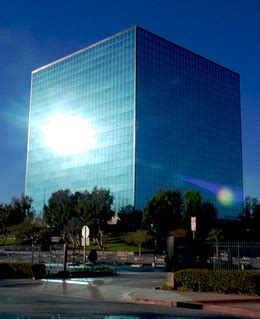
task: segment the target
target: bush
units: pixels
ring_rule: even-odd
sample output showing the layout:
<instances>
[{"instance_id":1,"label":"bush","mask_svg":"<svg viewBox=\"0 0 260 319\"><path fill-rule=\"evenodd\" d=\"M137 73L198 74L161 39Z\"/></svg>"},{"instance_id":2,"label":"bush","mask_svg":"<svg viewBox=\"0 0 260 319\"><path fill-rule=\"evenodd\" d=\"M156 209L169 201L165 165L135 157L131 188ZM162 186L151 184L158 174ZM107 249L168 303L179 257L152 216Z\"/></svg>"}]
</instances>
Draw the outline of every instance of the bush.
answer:
<instances>
[{"instance_id":1,"label":"bush","mask_svg":"<svg viewBox=\"0 0 260 319\"><path fill-rule=\"evenodd\" d=\"M13 263L9 262L11 263L0 263L0 278L33 278L37 279L42 278L45 274L45 265L43 264L37 264L22 262L17 262Z\"/></svg>"},{"instance_id":2,"label":"bush","mask_svg":"<svg viewBox=\"0 0 260 319\"><path fill-rule=\"evenodd\" d=\"M260 295L260 273L255 271L224 270L191 269L187 269L175 272L175 278L177 287L183 287L189 290L194 291L209 292L232 293L239 294Z\"/></svg>"}]
</instances>

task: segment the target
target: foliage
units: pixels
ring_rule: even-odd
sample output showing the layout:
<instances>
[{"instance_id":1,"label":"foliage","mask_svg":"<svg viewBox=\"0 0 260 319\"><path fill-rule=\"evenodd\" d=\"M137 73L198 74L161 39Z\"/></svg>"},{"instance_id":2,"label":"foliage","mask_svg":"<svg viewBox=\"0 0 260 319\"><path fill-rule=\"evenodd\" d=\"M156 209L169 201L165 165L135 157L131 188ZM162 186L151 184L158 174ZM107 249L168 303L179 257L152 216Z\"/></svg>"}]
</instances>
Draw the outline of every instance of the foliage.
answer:
<instances>
[{"instance_id":1,"label":"foliage","mask_svg":"<svg viewBox=\"0 0 260 319\"><path fill-rule=\"evenodd\" d=\"M16 225L23 221L26 217L31 219L34 215L34 210L32 206L33 199L29 196L21 195L21 197L16 197L12 199L10 205L9 204L7 208L8 216L8 226L12 225Z\"/></svg>"},{"instance_id":2,"label":"foliage","mask_svg":"<svg viewBox=\"0 0 260 319\"><path fill-rule=\"evenodd\" d=\"M73 208L72 193L67 189L63 190L59 190L53 193L52 194L48 201L48 205L44 205L43 211L43 215L44 221L57 230L62 235L64 240L66 239L64 228L67 224L73 213Z\"/></svg>"},{"instance_id":3,"label":"foliage","mask_svg":"<svg viewBox=\"0 0 260 319\"><path fill-rule=\"evenodd\" d=\"M108 223L112 218L114 216L114 212L112 210L113 200L113 196L109 190L104 188L100 188L94 187L91 193L86 191L79 196L78 197L77 209L77 213L82 222L83 225L88 225L90 229L90 233L92 238L93 238L101 249L104 245L105 235L107 231L107 227Z\"/></svg>"},{"instance_id":4,"label":"foliage","mask_svg":"<svg viewBox=\"0 0 260 319\"><path fill-rule=\"evenodd\" d=\"M154 234L154 236L159 246L164 246L168 235L170 231L179 228L181 217L181 209L182 201L180 193L176 191L172 190L161 190L156 192L150 201L146 204L144 211L143 218L143 223L145 228Z\"/></svg>"},{"instance_id":5,"label":"foliage","mask_svg":"<svg viewBox=\"0 0 260 319\"><path fill-rule=\"evenodd\" d=\"M229 293L243 294L258 295L260 294L260 274L255 271L222 270L191 269L186 269L175 272L175 280L178 287L184 287L192 291L212 292Z\"/></svg>"},{"instance_id":6,"label":"foliage","mask_svg":"<svg viewBox=\"0 0 260 319\"><path fill-rule=\"evenodd\" d=\"M141 245L148 241L152 238L145 230L138 230L134 232L129 232L125 234L122 235L123 240L127 243L134 243L134 244L138 245L139 249L139 256L141 256Z\"/></svg>"},{"instance_id":7,"label":"foliage","mask_svg":"<svg viewBox=\"0 0 260 319\"><path fill-rule=\"evenodd\" d=\"M43 277L45 273L45 265L43 264L36 264L24 262L17 262L13 263L9 262L10 263L4 262L6 263L0 263L0 278L33 278L38 279Z\"/></svg>"},{"instance_id":8,"label":"foliage","mask_svg":"<svg viewBox=\"0 0 260 319\"><path fill-rule=\"evenodd\" d=\"M72 217L72 218L68 220L68 223L64 225L64 232L66 235L66 241L67 241L74 247L80 246L81 245L81 241L82 223L79 217Z\"/></svg>"},{"instance_id":9,"label":"foliage","mask_svg":"<svg viewBox=\"0 0 260 319\"><path fill-rule=\"evenodd\" d=\"M103 248L103 239L108 223L112 218L114 216L114 212L112 211L113 197L109 189L100 188L94 187L90 195L91 218L92 223L91 228L93 238L95 238L100 248Z\"/></svg>"},{"instance_id":10,"label":"foliage","mask_svg":"<svg viewBox=\"0 0 260 319\"><path fill-rule=\"evenodd\" d=\"M35 243L39 237L40 235L39 229L37 224L35 224L33 219L28 217L29 218L26 218L19 224L12 227L12 229L15 234L15 236L19 243L20 242L29 241Z\"/></svg>"},{"instance_id":11,"label":"foliage","mask_svg":"<svg viewBox=\"0 0 260 319\"><path fill-rule=\"evenodd\" d=\"M196 237L202 239L200 240L205 240L205 239L209 233L212 228L216 227L217 223L217 211L213 204L212 204L208 202L203 202L201 206L201 209L197 216L197 232Z\"/></svg>"},{"instance_id":12,"label":"foliage","mask_svg":"<svg viewBox=\"0 0 260 319\"><path fill-rule=\"evenodd\" d=\"M244 204L243 214L240 217L240 232L241 232L244 239L255 240L259 240L260 238L259 232L260 222L260 202L257 198L249 197L251 196L246 196Z\"/></svg>"},{"instance_id":13,"label":"foliage","mask_svg":"<svg viewBox=\"0 0 260 319\"><path fill-rule=\"evenodd\" d=\"M255 235L255 239L260 240L260 235L259 231L260 227L260 202L258 202L258 204L255 208L253 214L253 221L254 219L253 230Z\"/></svg>"},{"instance_id":14,"label":"foliage","mask_svg":"<svg viewBox=\"0 0 260 319\"><path fill-rule=\"evenodd\" d=\"M205 240L209 232L212 228L216 227L217 223L217 211L213 204L209 202L203 202L201 196L199 192L194 190L188 190L184 193L183 202L183 226L187 229L191 229L191 217L196 217L196 238L201 240Z\"/></svg>"},{"instance_id":15,"label":"foliage","mask_svg":"<svg viewBox=\"0 0 260 319\"><path fill-rule=\"evenodd\" d=\"M201 196L198 191L192 190L188 190L184 193L183 202L183 207L184 205L183 211L183 215L184 225L188 228L190 228L191 218L192 216L198 217L200 213L202 205L202 200Z\"/></svg>"},{"instance_id":16,"label":"foliage","mask_svg":"<svg viewBox=\"0 0 260 319\"><path fill-rule=\"evenodd\" d=\"M0 231L2 234L6 234L8 223L8 214L7 210L8 206L7 204L0 203Z\"/></svg>"},{"instance_id":17,"label":"foliage","mask_svg":"<svg viewBox=\"0 0 260 319\"><path fill-rule=\"evenodd\" d=\"M142 211L134 209L134 207L130 205L122 207L118 213L119 220L117 221L117 225L121 232L126 232L135 231L141 228L142 222Z\"/></svg>"},{"instance_id":18,"label":"foliage","mask_svg":"<svg viewBox=\"0 0 260 319\"><path fill-rule=\"evenodd\" d=\"M88 253L88 258L91 263L95 264L97 260L98 256L96 251L95 250L91 250L89 254Z\"/></svg>"},{"instance_id":19,"label":"foliage","mask_svg":"<svg viewBox=\"0 0 260 319\"><path fill-rule=\"evenodd\" d=\"M21 197L14 197L9 204L0 204L0 230L2 234L6 234L7 232L7 228L11 226L20 224L21 223L27 218L33 218L34 214L34 210L32 206L32 202L33 202L32 198L29 197L24 195L19 196Z\"/></svg>"},{"instance_id":20,"label":"foliage","mask_svg":"<svg viewBox=\"0 0 260 319\"><path fill-rule=\"evenodd\" d=\"M135 232L130 232L123 235L122 236L123 240L127 243L133 243L137 245L141 245L151 239L151 236L144 230L138 230Z\"/></svg>"},{"instance_id":21,"label":"foliage","mask_svg":"<svg viewBox=\"0 0 260 319\"><path fill-rule=\"evenodd\" d=\"M174 231L170 231L169 235L172 236L174 236L176 238L186 238L191 237L191 231L188 230L184 228L178 228L178 229Z\"/></svg>"},{"instance_id":22,"label":"foliage","mask_svg":"<svg viewBox=\"0 0 260 319\"><path fill-rule=\"evenodd\" d=\"M224 236L223 235L223 231L221 229L217 229L213 228L214 229L211 229L206 240L211 241L219 241L223 240Z\"/></svg>"},{"instance_id":23,"label":"foliage","mask_svg":"<svg viewBox=\"0 0 260 319\"><path fill-rule=\"evenodd\" d=\"M161 290L170 291L174 290L174 287L173 286L169 286L166 284L164 284L160 286L160 288Z\"/></svg>"},{"instance_id":24,"label":"foliage","mask_svg":"<svg viewBox=\"0 0 260 319\"><path fill-rule=\"evenodd\" d=\"M100 188L94 187L91 193L87 191L71 193L71 191L67 189L54 192L49 199L48 204L44 206L43 215L45 221L62 236L63 239L67 244L80 245L81 231L83 225L89 225L91 237L95 239L101 249L103 246L103 242L107 228L108 223L114 215L114 213L111 208L113 203L113 197L110 191L104 188Z\"/></svg>"}]
</instances>

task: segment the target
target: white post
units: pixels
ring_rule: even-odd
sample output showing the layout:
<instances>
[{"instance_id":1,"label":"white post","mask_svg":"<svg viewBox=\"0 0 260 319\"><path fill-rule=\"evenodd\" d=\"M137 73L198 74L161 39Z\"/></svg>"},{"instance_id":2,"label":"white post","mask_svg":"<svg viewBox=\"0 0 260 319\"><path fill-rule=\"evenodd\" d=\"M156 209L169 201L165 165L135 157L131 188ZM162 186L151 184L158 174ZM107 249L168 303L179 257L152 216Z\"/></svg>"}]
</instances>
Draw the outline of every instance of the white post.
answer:
<instances>
[{"instance_id":1,"label":"white post","mask_svg":"<svg viewBox=\"0 0 260 319\"><path fill-rule=\"evenodd\" d=\"M86 228L84 228L84 267L86 263Z\"/></svg>"},{"instance_id":2,"label":"white post","mask_svg":"<svg viewBox=\"0 0 260 319\"><path fill-rule=\"evenodd\" d=\"M193 235L193 239L195 239L196 224L196 217L192 216L194 217L191 217L191 228Z\"/></svg>"}]
</instances>

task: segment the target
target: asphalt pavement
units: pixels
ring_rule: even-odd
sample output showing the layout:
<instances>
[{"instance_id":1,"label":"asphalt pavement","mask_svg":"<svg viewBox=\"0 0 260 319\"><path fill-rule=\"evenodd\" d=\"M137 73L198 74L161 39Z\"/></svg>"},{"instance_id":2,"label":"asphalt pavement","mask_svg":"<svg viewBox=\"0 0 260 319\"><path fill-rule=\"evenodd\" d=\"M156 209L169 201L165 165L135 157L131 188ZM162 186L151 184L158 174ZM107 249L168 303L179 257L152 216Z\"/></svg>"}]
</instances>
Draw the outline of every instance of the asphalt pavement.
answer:
<instances>
[{"instance_id":1,"label":"asphalt pavement","mask_svg":"<svg viewBox=\"0 0 260 319\"><path fill-rule=\"evenodd\" d=\"M252 317L260 318L260 297L205 293L177 291L163 291L155 288L166 282L166 273L162 272L141 273L127 272L114 277L56 280L0 280L0 310L1 318L23 318L21 317L9 317L13 314L25 315L29 314L34 315L26 318L40 318L44 313L44 318L80 317L85 318L100 318L95 316L98 312L101 318L115 319L124 318L198 318L204 317L209 318L248 318Z\"/></svg>"}]
</instances>

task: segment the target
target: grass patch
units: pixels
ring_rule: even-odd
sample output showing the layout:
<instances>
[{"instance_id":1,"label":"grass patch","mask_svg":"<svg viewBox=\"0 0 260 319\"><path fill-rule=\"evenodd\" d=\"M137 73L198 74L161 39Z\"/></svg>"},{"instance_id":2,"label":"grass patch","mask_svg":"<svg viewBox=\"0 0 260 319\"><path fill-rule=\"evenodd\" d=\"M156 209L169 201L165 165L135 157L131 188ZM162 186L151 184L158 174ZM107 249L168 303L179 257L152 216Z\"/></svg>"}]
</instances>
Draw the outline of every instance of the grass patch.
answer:
<instances>
[{"instance_id":1,"label":"grass patch","mask_svg":"<svg viewBox=\"0 0 260 319\"><path fill-rule=\"evenodd\" d=\"M12 237L0 237L0 245L15 245L16 243L16 239Z\"/></svg>"},{"instance_id":2,"label":"grass patch","mask_svg":"<svg viewBox=\"0 0 260 319\"><path fill-rule=\"evenodd\" d=\"M131 244L127 244L120 238L122 237L111 237L105 245L104 251L114 251L133 252L138 252L138 246ZM88 250L100 250L99 246L92 243L89 247L88 245ZM146 247L142 247L142 253L151 253L154 251L151 249Z\"/></svg>"},{"instance_id":3,"label":"grass patch","mask_svg":"<svg viewBox=\"0 0 260 319\"><path fill-rule=\"evenodd\" d=\"M171 286L169 286L165 284L161 285L160 288L162 290L169 291L176 290Z\"/></svg>"}]
</instances>

